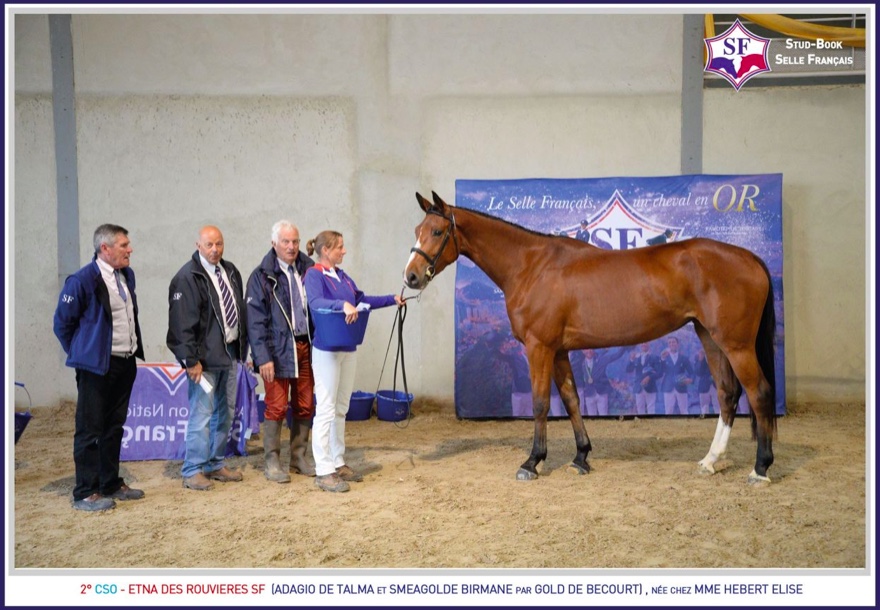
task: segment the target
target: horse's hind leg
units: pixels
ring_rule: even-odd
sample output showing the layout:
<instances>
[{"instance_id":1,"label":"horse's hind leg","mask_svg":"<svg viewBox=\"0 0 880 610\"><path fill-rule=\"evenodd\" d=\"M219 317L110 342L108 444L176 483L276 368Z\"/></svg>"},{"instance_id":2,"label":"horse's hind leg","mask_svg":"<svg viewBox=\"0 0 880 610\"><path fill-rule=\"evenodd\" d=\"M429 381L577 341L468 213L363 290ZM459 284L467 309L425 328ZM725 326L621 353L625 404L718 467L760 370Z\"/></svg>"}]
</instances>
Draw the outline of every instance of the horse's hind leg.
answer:
<instances>
[{"instance_id":1,"label":"horse's hind leg","mask_svg":"<svg viewBox=\"0 0 880 610\"><path fill-rule=\"evenodd\" d=\"M771 482L766 472L774 460L772 445L772 441L775 428L775 405L772 398L773 390L763 373L756 357L754 350L741 350L729 355L731 365L744 386L751 407L753 435L757 441L757 452L755 466L747 479L750 484Z\"/></svg>"},{"instance_id":2,"label":"horse's hind leg","mask_svg":"<svg viewBox=\"0 0 880 610\"><path fill-rule=\"evenodd\" d=\"M698 463L700 472L711 474L716 473L714 466L726 453L738 401L741 394L741 386L734 373L729 360L702 325L695 321L694 327L703 346L709 368L716 385L720 409L719 417L714 436L708 454Z\"/></svg>"},{"instance_id":3,"label":"horse's hind leg","mask_svg":"<svg viewBox=\"0 0 880 610\"><path fill-rule=\"evenodd\" d=\"M571 368L571 364L566 351L562 350L555 354L554 361L554 379L567 412L574 431L577 451L576 456L571 465L579 474L588 474L591 468L587 460L588 455L591 450L591 445L580 411L579 399Z\"/></svg>"},{"instance_id":4,"label":"horse's hind leg","mask_svg":"<svg viewBox=\"0 0 880 610\"><path fill-rule=\"evenodd\" d=\"M533 447L528 458L520 467L516 475L517 480L533 480L538 478L537 465L546 459L547 449L546 441L547 419L550 407L550 386L551 372L553 365L553 353L543 345L528 342L526 346L529 364L533 403L534 429Z\"/></svg>"}]
</instances>

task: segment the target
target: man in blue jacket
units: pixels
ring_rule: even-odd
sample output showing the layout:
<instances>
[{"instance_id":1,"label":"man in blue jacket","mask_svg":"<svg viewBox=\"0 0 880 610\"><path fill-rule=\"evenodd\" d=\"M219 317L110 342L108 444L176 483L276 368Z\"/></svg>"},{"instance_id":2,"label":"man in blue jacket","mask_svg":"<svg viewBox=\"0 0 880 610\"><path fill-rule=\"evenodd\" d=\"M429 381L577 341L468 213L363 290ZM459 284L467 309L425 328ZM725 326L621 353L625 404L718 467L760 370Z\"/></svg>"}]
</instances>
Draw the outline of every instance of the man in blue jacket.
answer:
<instances>
[{"instance_id":1,"label":"man in blue jacket","mask_svg":"<svg viewBox=\"0 0 880 610\"><path fill-rule=\"evenodd\" d=\"M246 293L248 333L254 364L264 381L266 406L264 415L263 438L267 480L284 484L291 480L287 470L307 476L315 476L315 468L305 459L314 412L314 380L311 364L311 335L307 301L302 279L307 269L314 265L314 261L300 250L300 235L297 227L288 221L282 220L273 225L271 237L272 247L249 278ZM280 433L288 408L292 409L289 467L282 468L280 462Z\"/></svg>"},{"instance_id":2,"label":"man in blue jacket","mask_svg":"<svg viewBox=\"0 0 880 610\"><path fill-rule=\"evenodd\" d=\"M613 390L612 384L607 372L609 365L622 356L629 349L625 347L618 347L602 352L598 357L595 350L591 349L583 350L584 360L582 367L583 379L584 413L590 416L607 416L609 412L609 398Z\"/></svg>"},{"instance_id":3,"label":"man in blue jacket","mask_svg":"<svg viewBox=\"0 0 880 610\"><path fill-rule=\"evenodd\" d=\"M580 220L580 226L574 238L585 243L590 243L590 232L588 229L588 223L587 219Z\"/></svg>"},{"instance_id":4,"label":"man in blue jacket","mask_svg":"<svg viewBox=\"0 0 880 610\"><path fill-rule=\"evenodd\" d=\"M689 415L687 387L693 382L693 371L689 359L679 352L679 340L675 337L670 335L667 339L667 349L661 353L661 368L663 372L660 389L664 392L664 403L666 415L673 415L676 409L683 415Z\"/></svg>"},{"instance_id":5,"label":"man in blue jacket","mask_svg":"<svg viewBox=\"0 0 880 610\"><path fill-rule=\"evenodd\" d=\"M634 373L633 392L635 399L635 415L654 415L656 407L657 387L657 382L663 374L658 357L652 354L650 350L650 344L646 342L639 345L638 349L630 354L630 361L627 365L626 370Z\"/></svg>"},{"instance_id":6,"label":"man in blue jacket","mask_svg":"<svg viewBox=\"0 0 880 610\"><path fill-rule=\"evenodd\" d=\"M663 233L656 236L652 238L647 239L646 242L647 245L655 245L664 244L673 241L675 236L675 232L671 229L666 229Z\"/></svg>"},{"instance_id":7,"label":"man in blue jacket","mask_svg":"<svg viewBox=\"0 0 880 610\"><path fill-rule=\"evenodd\" d=\"M213 481L236 482L243 480L241 472L231 470L225 464L227 441L236 403L238 365L246 359L247 345L246 316L241 275L234 265L223 258L224 242L222 233L216 226L205 226L200 230L196 251L172 279L169 288L169 326L166 343L187 373L190 410L185 441L185 455L182 470L184 488L202 491L212 489Z\"/></svg>"},{"instance_id":8,"label":"man in blue jacket","mask_svg":"<svg viewBox=\"0 0 880 610\"><path fill-rule=\"evenodd\" d=\"M118 225L104 224L96 229L93 238L95 252L93 261L68 277L61 292L54 316L54 331L68 357L65 364L75 369L78 394L75 419L74 456L76 479L73 495L73 508L86 511L103 511L116 507L115 500L137 500L145 497L143 491L130 488L119 475L120 451L132 388L137 375L136 358L145 359L139 324L134 272L129 267L132 250L127 230Z\"/></svg>"}]
</instances>

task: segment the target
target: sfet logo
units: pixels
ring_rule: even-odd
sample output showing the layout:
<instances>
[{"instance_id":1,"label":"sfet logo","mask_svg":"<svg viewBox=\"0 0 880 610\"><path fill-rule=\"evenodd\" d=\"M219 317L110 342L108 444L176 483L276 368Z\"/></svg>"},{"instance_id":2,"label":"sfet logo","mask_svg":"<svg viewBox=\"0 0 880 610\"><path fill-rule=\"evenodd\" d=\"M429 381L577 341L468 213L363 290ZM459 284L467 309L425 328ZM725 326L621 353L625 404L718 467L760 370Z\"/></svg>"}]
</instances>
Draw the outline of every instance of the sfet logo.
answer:
<instances>
[{"instance_id":1,"label":"sfet logo","mask_svg":"<svg viewBox=\"0 0 880 610\"><path fill-rule=\"evenodd\" d=\"M705 71L720 75L730 82L734 87L738 91L744 83L757 74L771 71L768 60L770 39L758 37L747 30L738 19L729 29L717 37L704 39L708 52L708 56Z\"/></svg>"}]
</instances>

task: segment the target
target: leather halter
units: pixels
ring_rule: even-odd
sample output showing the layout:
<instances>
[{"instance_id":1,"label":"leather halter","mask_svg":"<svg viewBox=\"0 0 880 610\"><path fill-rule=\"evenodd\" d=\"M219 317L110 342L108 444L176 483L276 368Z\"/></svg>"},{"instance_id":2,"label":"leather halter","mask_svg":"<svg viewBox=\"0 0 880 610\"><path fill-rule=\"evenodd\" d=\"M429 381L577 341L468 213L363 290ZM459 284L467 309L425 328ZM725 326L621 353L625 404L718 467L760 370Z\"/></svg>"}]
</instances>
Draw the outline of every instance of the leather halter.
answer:
<instances>
[{"instance_id":1,"label":"leather halter","mask_svg":"<svg viewBox=\"0 0 880 610\"><path fill-rule=\"evenodd\" d=\"M447 217L433 207L425 213L436 215L446 220L450 223L447 228L440 246L436 255L432 258L424 251L415 247L411 248L411 253L416 253L423 257L429 263L425 273L426 282L430 282L433 278L435 271L435 266L438 260L444 251L451 235L456 249L456 259L460 254L460 249L457 238L456 231L456 225L453 211L449 213L451 217Z\"/></svg>"}]
</instances>

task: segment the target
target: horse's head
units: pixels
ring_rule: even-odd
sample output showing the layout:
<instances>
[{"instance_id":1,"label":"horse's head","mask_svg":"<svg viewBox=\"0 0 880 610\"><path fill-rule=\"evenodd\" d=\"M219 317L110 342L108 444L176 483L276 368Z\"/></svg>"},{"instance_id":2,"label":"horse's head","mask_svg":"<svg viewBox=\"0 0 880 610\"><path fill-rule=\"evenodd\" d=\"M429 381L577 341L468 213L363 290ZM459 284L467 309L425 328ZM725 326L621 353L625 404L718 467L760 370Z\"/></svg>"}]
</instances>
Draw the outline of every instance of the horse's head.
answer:
<instances>
[{"instance_id":1,"label":"horse's head","mask_svg":"<svg viewBox=\"0 0 880 610\"><path fill-rule=\"evenodd\" d=\"M423 289L437 273L456 260L460 252L458 242L453 208L444 202L437 194L432 191L433 203L416 193L417 201L426 215L424 219L415 229L416 241L404 271L404 283L411 289Z\"/></svg>"}]
</instances>

